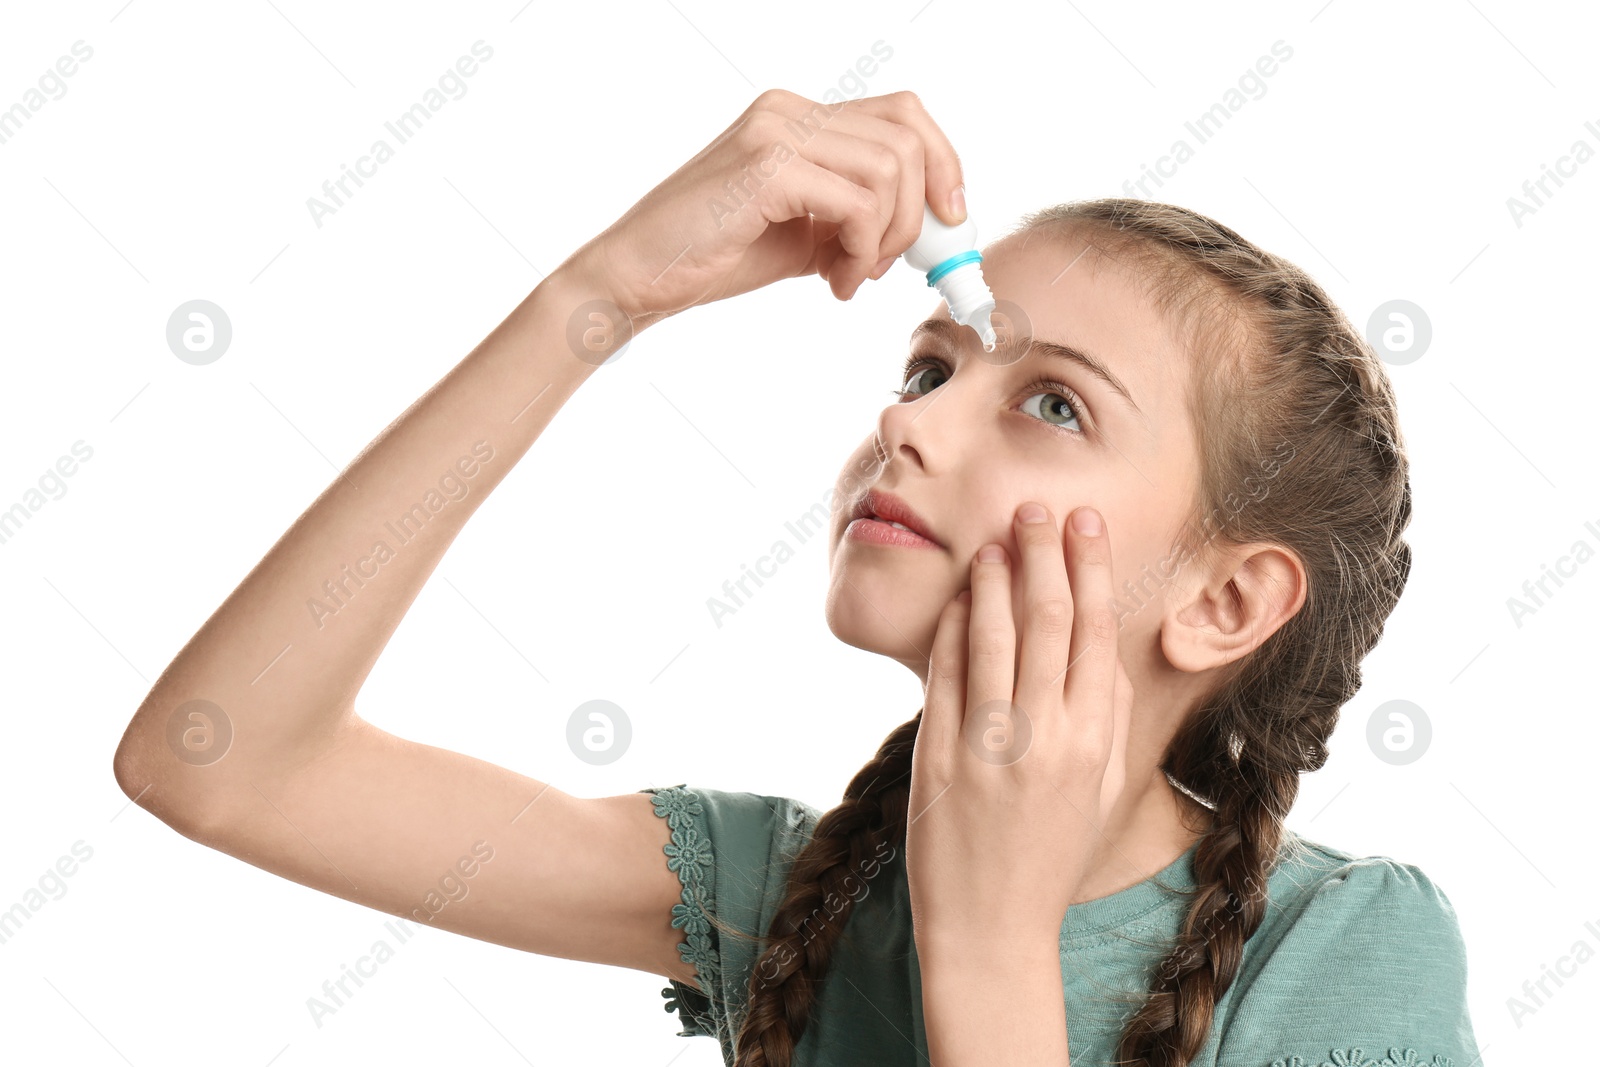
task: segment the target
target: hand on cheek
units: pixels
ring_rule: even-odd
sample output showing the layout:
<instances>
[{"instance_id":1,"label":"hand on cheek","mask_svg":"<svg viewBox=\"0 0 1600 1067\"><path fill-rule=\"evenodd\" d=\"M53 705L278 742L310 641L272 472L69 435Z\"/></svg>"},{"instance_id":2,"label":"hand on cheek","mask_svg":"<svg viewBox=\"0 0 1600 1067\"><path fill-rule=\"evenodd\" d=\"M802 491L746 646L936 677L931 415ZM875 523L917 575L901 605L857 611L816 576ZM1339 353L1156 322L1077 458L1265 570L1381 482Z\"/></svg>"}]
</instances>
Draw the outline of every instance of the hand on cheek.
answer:
<instances>
[{"instance_id":1,"label":"hand on cheek","mask_svg":"<svg viewBox=\"0 0 1600 1067\"><path fill-rule=\"evenodd\" d=\"M1076 508L1066 530L1059 533L1046 508L1024 503L1014 525L1018 548L1016 592L1009 553L997 543L981 548L972 562L972 585L947 604L938 625L913 765L907 844L908 875L919 938L967 940L1057 931L1125 781L1126 738L1133 693L1117 652L1118 625L1112 599L1109 538L1097 512Z\"/></svg>"}]
</instances>

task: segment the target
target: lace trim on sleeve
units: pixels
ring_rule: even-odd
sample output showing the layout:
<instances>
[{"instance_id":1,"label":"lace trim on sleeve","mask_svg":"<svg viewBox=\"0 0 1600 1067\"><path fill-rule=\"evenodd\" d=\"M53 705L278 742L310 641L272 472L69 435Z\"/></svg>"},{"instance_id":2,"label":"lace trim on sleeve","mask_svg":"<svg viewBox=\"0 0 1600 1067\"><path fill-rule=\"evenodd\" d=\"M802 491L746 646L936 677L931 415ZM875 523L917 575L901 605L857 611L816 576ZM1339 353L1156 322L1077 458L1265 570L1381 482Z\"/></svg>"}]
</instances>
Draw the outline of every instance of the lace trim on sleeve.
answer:
<instances>
[{"instance_id":1,"label":"lace trim on sleeve","mask_svg":"<svg viewBox=\"0 0 1600 1067\"><path fill-rule=\"evenodd\" d=\"M1423 1060L1415 1049L1402 1049L1390 1047L1381 1059L1371 1057L1361 1048L1340 1049L1336 1048L1330 1049L1330 1059L1318 1061L1307 1061L1296 1055L1272 1061L1271 1067L1454 1067L1453 1059L1436 1052L1430 1060Z\"/></svg>"},{"instance_id":2,"label":"lace trim on sleeve","mask_svg":"<svg viewBox=\"0 0 1600 1067\"><path fill-rule=\"evenodd\" d=\"M669 978L670 986L661 990L667 1012L677 1012L685 1028L678 1036L717 1036L713 1000L719 987L720 959L713 928L705 915L715 912L712 874L714 865L711 841L701 831L697 821L705 812L698 796L683 784L641 791L650 793L655 813L668 821L672 841L663 847L669 869L677 872L681 885L681 901L672 907L671 926L685 930L685 940L677 945L682 961L693 965L702 991Z\"/></svg>"}]
</instances>

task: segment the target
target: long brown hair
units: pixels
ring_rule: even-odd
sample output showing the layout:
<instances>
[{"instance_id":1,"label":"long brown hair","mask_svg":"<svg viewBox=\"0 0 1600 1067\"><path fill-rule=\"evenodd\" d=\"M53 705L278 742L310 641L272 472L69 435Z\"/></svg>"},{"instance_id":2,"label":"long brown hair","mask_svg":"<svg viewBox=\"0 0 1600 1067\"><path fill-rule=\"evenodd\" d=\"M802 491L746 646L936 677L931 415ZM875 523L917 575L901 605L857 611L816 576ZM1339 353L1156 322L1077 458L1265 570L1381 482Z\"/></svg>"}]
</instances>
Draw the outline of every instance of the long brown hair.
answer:
<instances>
[{"instance_id":1,"label":"long brown hair","mask_svg":"<svg viewBox=\"0 0 1600 1067\"><path fill-rule=\"evenodd\" d=\"M1360 688L1362 660L1374 646L1407 581L1411 550L1401 536L1411 516L1411 489L1391 384L1371 347L1309 275L1209 218L1171 204L1116 198L1065 203L1028 214L1011 237L1089 235L1098 254L1136 262L1158 308L1182 327L1196 362L1189 396L1202 470L1196 506L1180 538L1183 555L1203 558L1210 545L1272 542L1293 550L1306 568L1309 588L1303 607L1253 652L1218 671L1219 684L1187 713L1159 764L1171 783L1214 811L1193 855L1194 888L1176 942L1150 976L1149 992L1125 1024L1116 1061L1128 1067L1185 1067L1206 1041L1216 1005L1239 969L1244 946L1266 914L1266 883L1285 841L1284 820L1298 794L1300 775L1323 766L1339 709ZM845 882L883 843L904 850L912 754L922 714L917 716L894 729L798 852L750 982L748 1002L736 1041L738 1067L788 1067L855 901ZM1284 442L1292 458L1275 466L1265 492L1241 504L1238 487L1262 484L1268 453ZM802 931L802 924L830 899L844 903L836 920Z\"/></svg>"}]
</instances>

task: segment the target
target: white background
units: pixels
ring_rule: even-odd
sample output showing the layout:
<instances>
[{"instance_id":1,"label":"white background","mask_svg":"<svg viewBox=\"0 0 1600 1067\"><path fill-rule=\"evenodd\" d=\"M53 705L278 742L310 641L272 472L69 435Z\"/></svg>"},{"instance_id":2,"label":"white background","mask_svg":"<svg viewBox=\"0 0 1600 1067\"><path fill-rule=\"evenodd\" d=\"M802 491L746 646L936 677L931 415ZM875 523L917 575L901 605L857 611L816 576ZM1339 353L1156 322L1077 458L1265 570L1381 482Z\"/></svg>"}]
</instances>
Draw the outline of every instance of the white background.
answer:
<instances>
[{"instance_id":1,"label":"white background","mask_svg":"<svg viewBox=\"0 0 1600 1067\"><path fill-rule=\"evenodd\" d=\"M715 1042L677 1038L655 975L530 955L425 928L318 1029L305 1001L382 935L383 914L313 891L186 840L123 797L110 764L127 719L186 640L342 466L487 333L547 271L713 138L767 86L821 98L880 39L893 50L866 91L916 90L962 154L970 206L986 242L1029 210L1066 199L1117 194L1281 39L1294 55L1157 195L1214 216L1308 269L1359 324L1391 298L1416 302L1433 324L1429 350L1391 368L1413 466L1415 570L1319 773L1309 776L1288 823L1316 841L1417 864L1450 895L1468 944L1473 1021L1488 1064L1550 1062L1591 1042L1600 960L1585 963L1518 1025L1506 1003L1583 941L1600 948L1593 827L1597 559L1518 626L1506 601L1581 540L1600 549L1595 463L1594 248L1600 160L1587 163L1518 227L1506 201L1581 138L1600 149L1594 14L1580 5L1357 2L1228 5L817 3L787 8L691 0L631 5L200 3L109 0L92 4L7 6L0 20L0 109L14 104L80 39L94 54L0 151L0 339L4 355L0 511L16 503L80 439L94 454L0 551L9 723L0 763L7 846L0 862L0 910L11 907L80 839L93 855L0 951L1 1059L49 1052L77 1064L426 1062L719 1064ZM705 603L820 499L897 384L907 331L935 305L904 265L841 304L813 277L684 314L652 329L589 381L461 533L362 690L363 715L396 734L488 758L585 797L682 782L835 804L846 781L921 700L913 675L832 638L822 613L827 547L814 538L719 629ZM318 229L305 204L481 38L495 53L430 123ZM196 297L224 307L235 333L226 357L204 368L179 362L165 344L167 316ZM622 760L592 768L565 746L567 714L596 697L627 709L635 738ZM1395 698L1422 706L1434 733L1423 759L1392 767L1365 740L1373 710Z\"/></svg>"}]
</instances>

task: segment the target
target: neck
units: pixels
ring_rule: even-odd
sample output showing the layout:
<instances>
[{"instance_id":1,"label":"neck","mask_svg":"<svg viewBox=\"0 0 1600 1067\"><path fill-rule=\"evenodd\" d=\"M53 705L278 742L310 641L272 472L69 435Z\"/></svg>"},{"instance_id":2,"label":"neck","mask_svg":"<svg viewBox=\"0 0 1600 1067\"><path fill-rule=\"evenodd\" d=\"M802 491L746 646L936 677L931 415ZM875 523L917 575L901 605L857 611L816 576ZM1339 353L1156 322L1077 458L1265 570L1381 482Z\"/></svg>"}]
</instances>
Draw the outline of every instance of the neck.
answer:
<instances>
[{"instance_id":1,"label":"neck","mask_svg":"<svg viewBox=\"0 0 1600 1067\"><path fill-rule=\"evenodd\" d=\"M1106 827L1090 865L1073 896L1072 903L1077 904L1107 896L1149 878L1176 860L1211 827L1213 812L1172 785L1158 768L1137 792L1131 781Z\"/></svg>"}]
</instances>

